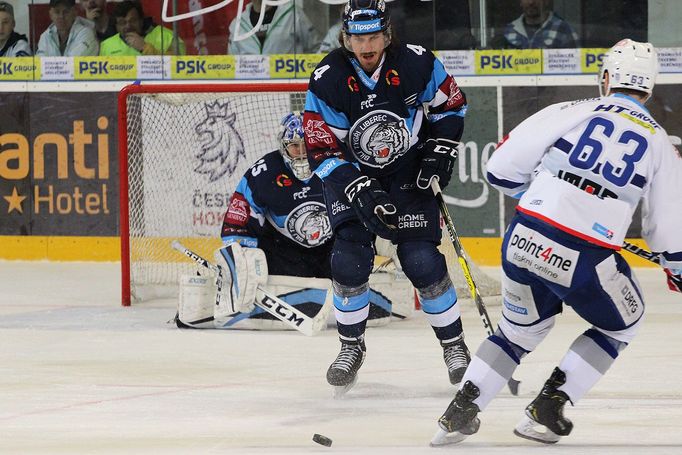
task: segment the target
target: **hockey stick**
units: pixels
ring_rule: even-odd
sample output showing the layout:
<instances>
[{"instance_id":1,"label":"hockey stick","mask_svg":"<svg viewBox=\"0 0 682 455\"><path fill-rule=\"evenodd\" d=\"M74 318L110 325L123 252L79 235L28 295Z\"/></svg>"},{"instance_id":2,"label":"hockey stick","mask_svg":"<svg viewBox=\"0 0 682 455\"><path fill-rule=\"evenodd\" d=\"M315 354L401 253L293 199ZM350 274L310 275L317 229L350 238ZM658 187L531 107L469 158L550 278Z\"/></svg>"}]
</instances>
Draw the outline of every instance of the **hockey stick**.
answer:
<instances>
[{"instance_id":1,"label":"hockey stick","mask_svg":"<svg viewBox=\"0 0 682 455\"><path fill-rule=\"evenodd\" d=\"M319 323L325 321L317 321L298 310L275 295L258 286L256 293L256 299L255 304L282 322L307 336L312 336L314 332L320 330ZM216 283L219 294L221 290L224 280L222 269L194 252L184 247L179 241L175 240L172 243L172 248L180 252L202 266L216 273Z\"/></svg>"},{"instance_id":2,"label":"hockey stick","mask_svg":"<svg viewBox=\"0 0 682 455\"><path fill-rule=\"evenodd\" d=\"M465 251L454 228L454 224L450 215L443 197L442 192L437 179L433 179L431 187L437 200L442 217L443 216L448 233L457 255L463 273L468 285L472 298L475 303L483 324L488 336L493 336L492 324L479 291L471 274ZM512 377L509 379L507 384L512 395L518 395L520 382Z\"/></svg>"},{"instance_id":3,"label":"hockey stick","mask_svg":"<svg viewBox=\"0 0 682 455\"><path fill-rule=\"evenodd\" d=\"M659 255L626 241L623 242L622 249L634 254L642 258L650 261L656 264L660 265L661 263Z\"/></svg>"},{"instance_id":4,"label":"hockey stick","mask_svg":"<svg viewBox=\"0 0 682 455\"><path fill-rule=\"evenodd\" d=\"M652 252L626 241L623 242L622 249L629 252L658 265L662 267L660 255ZM677 292L681 292L676 284L674 284L672 272L667 269L665 269L668 275L668 286L671 291Z\"/></svg>"}]
</instances>

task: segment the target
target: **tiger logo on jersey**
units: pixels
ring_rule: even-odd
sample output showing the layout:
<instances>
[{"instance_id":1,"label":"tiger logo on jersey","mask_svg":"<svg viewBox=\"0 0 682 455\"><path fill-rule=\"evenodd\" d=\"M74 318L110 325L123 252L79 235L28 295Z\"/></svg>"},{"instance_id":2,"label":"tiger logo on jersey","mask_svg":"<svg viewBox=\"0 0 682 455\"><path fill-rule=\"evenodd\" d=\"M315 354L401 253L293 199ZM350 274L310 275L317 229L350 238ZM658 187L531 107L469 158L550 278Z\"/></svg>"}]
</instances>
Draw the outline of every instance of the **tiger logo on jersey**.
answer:
<instances>
[{"instance_id":1,"label":"tiger logo on jersey","mask_svg":"<svg viewBox=\"0 0 682 455\"><path fill-rule=\"evenodd\" d=\"M236 114L232 113L228 114L228 102L221 104L218 100L213 103L205 103L206 118L194 127L202 150L194 156L201 161L193 171L203 174L209 174L209 182L215 182L225 175L234 173L241 159L246 157L245 149L241 137L235 128Z\"/></svg>"},{"instance_id":2,"label":"tiger logo on jersey","mask_svg":"<svg viewBox=\"0 0 682 455\"><path fill-rule=\"evenodd\" d=\"M304 246L309 247L315 247L321 245L329 240L332 236L332 231L330 222L324 205L317 202L308 202L299 206L291 212L285 224L287 231L294 240Z\"/></svg>"},{"instance_id":3,"label":"tiger logo on jersey","mask_svg":"<svg viewBox=\"0 0 682 455\"><path fill-rule=\"evenodd\" d=\"M350 129L350 140L351 150L359 162L370 167L381 168L388 165L407 152L410 146L410 135L404 119L389 111L377 110L361 118Z\"/></svg>"}]
</instances>

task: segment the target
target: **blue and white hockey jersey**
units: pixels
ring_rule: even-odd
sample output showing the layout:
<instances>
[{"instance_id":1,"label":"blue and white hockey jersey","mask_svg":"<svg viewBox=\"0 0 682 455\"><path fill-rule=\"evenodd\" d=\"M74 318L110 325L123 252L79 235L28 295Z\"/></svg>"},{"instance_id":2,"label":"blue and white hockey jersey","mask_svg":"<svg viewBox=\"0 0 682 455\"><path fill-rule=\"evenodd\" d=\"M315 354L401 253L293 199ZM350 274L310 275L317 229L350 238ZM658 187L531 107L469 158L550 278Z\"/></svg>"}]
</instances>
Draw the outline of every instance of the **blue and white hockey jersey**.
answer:
<instances>
[{"instance_id":1,"label":"blue and white hockey jersey","mask_svg":"<svg viewBox=\"0 0 682 455\"><path fill-rule=\"evenodd\" d=\"M652 250L663 254L663 266L675 269L682 269L682 157L672 145L666 132L651 116L647 109L633 98L621 93L606 97L554 104L538 112L521 123L504 138L487 164L487 180L507 195L519 197L518 211L547 223L565 232L594 244L617 250L621 247L639 200L643 198L643 236Z\"/></svg>"},{"instance_id":2,"label":"blue and white hockey jersey","mask_svg":"<svg viewBox=\"0 0 682 455\"><path fill-rule=\"evenodd\" d=\"M420 157L418 145L428 138L460 139L463 129L463 118L466 112L466 97L432 52L420 46L402 45L388 49L378 69L371 76L365 73L355 58L343 48L334 50L321 61L311 76L306 101L304 122L309 160L315 173L326 182L332 180L338 185L348 184L361 173L370 177L380 177L392 174L404 165ZM424 111L424 103L429 106L428 116ZM334 178L327 179L334 172Z\"/></svg>"},{"instance_id":3,"label":"blue and white hockey jersey","mask_svg":"<svg viewBox=\"0 0 682 455\"><path fill-rule=\"evenodd\" d=\"M322 193L322 183L315 175L307 181L297 180L286 165L279 151L272 151L254 163L241 179L231 199L224 219L221 235L224 243L236 242L249 247L263 247L262 243L267 239L280 238L288 239L289 246L297 247L304 250L324 246L328 248L331 243L332 233Z\"/></svg>"}]
</instances>

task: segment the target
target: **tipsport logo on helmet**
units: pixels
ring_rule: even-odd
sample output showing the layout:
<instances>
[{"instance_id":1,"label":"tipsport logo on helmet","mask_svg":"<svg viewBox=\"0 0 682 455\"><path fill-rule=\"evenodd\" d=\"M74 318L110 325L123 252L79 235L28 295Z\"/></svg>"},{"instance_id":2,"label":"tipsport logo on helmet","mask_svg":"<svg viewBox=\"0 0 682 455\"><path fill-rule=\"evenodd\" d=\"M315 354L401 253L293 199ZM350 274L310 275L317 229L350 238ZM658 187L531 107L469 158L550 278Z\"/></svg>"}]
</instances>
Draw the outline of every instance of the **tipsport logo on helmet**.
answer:
<instances>
[{"instance_id":1,"label":"tipsport logo on helmet","mask_svg":"<svg viewBox=\"0 0 682 455\"><path fill-rule=\"evenodd\" d=\"M360 163L373 168L382 168L389 165L409 150L410 144L410 134L403 119L390 111L378 110L370 113L359 119L350 129L350 147L355 157Z\"/></svg>"},{"instance_id":2,"label":"tipsport logo on helmet","mask_svg":"<svg viewBox=\"0 0 682 455\"><path fill-rule=\"evenodd\" d=\"M300 244L307 247L315 247L328 241L332 236L332 231L331 226L325 206L317 202L307 202L295 208L288 217L285 224L287 231L294 240Z\"/></svg>"},{"instance_id":3,"label":"tipsport logo on helmet","mask_svg":"<svg viewBox=\"0 0 682 455\"><path fill-rule=\"evenodd\" d=\"M369 21L349 21L348 28L348 33L353 34L360 34L373 33L381 31L381 21L379 18Z\"/></svg>"}]
</instances>

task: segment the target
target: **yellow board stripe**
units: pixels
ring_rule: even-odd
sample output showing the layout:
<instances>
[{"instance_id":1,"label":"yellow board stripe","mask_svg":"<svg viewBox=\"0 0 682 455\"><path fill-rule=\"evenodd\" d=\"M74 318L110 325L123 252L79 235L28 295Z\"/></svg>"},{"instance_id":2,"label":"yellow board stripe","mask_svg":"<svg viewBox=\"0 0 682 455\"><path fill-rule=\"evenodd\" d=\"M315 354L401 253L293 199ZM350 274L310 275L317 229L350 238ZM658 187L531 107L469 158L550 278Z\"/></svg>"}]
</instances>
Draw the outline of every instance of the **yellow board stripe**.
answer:
<instances>
[{"instance_id":1,"label":"yellow board stripe","mask_svg":"<svg viewBox=\"0 0 682 455\"><path fill-rule=\"evenodd\" d=\"M120 242L118 237L73 237L61 236L57 237L39 236L0 236L0 259L9 260L91 261L120 261ZM460 239L468 257L479 266L500 266L502 238L478 237L465 237ZM220 240L216 238L189 238L179 240L189 248L206 257L212 257L211 252L220 245ZM158 248L169 253L165 254L164 261L173 260L181 261L185 260L183 256L172 251L170 245L172 238L157 238L148 247L154 249ZM628 252L623 252L624 256L631 265L637 267L651 267L657 265ZM646 243L641 239L627 239L638 246L647 248Z\"/></svg>"}]
</instances>

